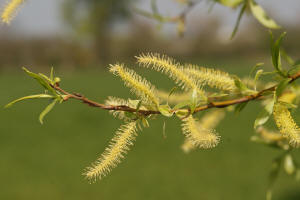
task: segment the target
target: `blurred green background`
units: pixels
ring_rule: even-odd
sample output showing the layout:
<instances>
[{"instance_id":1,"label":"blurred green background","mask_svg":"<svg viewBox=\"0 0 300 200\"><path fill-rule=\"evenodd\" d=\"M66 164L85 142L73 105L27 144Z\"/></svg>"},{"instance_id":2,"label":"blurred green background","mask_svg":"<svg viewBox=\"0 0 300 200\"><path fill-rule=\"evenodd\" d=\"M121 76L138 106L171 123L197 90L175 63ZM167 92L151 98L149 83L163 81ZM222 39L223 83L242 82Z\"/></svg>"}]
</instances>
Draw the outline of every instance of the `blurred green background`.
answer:
<instances>
[{"instance_id":1,"label":"blurred green background","mask_svg":"<svg viewBox=\"0 0 300 200\"><path fill-rule=\"evenodd\" d=\"M184 138L180 131L180 120L159 118L150 122L150 127L140 132L135 143L122 163L101 181L91 184L81 174L102 153L121 123L107 112L71 100L59 105L46 117L44 125L40 125L37 118L39 113L48 102L41 100L33 100L17 104L13 108L0 110L0 199L60 200L93 199L115 200L124 199L136 200L165 199L242 200L264 199L272 160L281 152L249 141L250 136L254 134L253 123L260 109L259 104L254 102L248 105L244 111L238 115L230 112L217 128L221 136L221 142L216 148L209 150L199 150L185 155L180 148ZM60 7L61 19L66 27L61 32L50 35L24 35L15 28L18 23L0 29L0 105L3 106L12 100L22 96L42 92L40 86L22 72L21 66L25 66L33 71L48 73L53 65L58 76L62 78L62 87L68 91L81 93L95 101L103 102L107 96L130 97L129 91L118 78L108 72L107 67L109 63L123 62L143 75L159 88L170 90L173 86L167 77L162 76L157 73L137 68L133 56L143 52L159 52L176 57L179 61L219 68L242 77L247 76L252 67L259 62L265 62L270 68L269 44L267 31L251 19L240 31L233 41L228 40L230 34L223 34L222 15L214 16L201 21L201 26L195 28L197 16L189 19L192 23L188 26L186 36L180 39L172 27L164 31L154 28L153 23L133 15L130 9L137 1L119 1L85 1L65 0ZM274 189L274 200L300 200L299 184L292 178L281 172ZM283 47L293 56L299 59L299 22L285 25L289 33ZM30 12L30 6L24 5L23 13ZM166 121L166 139L163 135L163 125ZM300 120L300 113L295 113L296 122ZM119 29L115 27L130 27ZM299 155L299 150L294 153ZM193 32L189 28L194 27Z\"/></svg>"}]
</instances>

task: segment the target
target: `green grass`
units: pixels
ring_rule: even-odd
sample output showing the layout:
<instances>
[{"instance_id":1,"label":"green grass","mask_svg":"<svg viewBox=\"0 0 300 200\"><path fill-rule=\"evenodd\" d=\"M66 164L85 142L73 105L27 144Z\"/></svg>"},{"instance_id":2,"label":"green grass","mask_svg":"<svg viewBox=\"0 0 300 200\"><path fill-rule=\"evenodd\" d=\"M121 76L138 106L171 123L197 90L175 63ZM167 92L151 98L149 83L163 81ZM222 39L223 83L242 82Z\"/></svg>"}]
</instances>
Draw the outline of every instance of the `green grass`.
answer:
<instances>
[{"instance_id":1,"label":"green grass","mask_svg":"<svg viewBox=\"0 0 300 200\"><path fill-rule=\"evenodd\" d=\"M272 159L278 155L279 151L250 142L249 138L253 133L253 123L259 109L258 103L251 103L240 115L228 114L226 118L217 129L223 140L217 148L210 150L199 150L187 155L181 151L180 146L183 141L179 119L166 119L166 130L167 138L163 137L163 120L158 120L151 122L151 126L140 133L134 146L128 154L125 160L104 179L93 184L89 184L82 175L83 170L101 154L118 127L120 123L105 111L92 108L75 101L70 101L56 107L45 119L45 125L40 125L37 118L39 113L48 101L33 100L18 104L11 108L0 111L0 155L1 159L0 170L0 199L60 200L99 199L111 200L128 199L132 200L165 199L180 200L184 199L235 200L242 200L264 199L267 183L267 178ZM111 95L124 97L128 96L128 91L116 77L106 72L96 70L88 72L61 72L62 81L62 87L68 90L79 92L98 101L102 101L106 96ZM40 87L32 80L23 74L19 73L2 73L0 76L1 106L18 97L30 94L34 94L41 91ZM299 199L299 184L282 172L275 188L275 199ZM155 84L171 89L170 82L166 81L156 73L149 73L148 77ZM226 69L231 72L239 74L247 74L242 66L249 64L241 63ZM292 195L287 198L286 194Z\"/></svg>"}]
</instances>

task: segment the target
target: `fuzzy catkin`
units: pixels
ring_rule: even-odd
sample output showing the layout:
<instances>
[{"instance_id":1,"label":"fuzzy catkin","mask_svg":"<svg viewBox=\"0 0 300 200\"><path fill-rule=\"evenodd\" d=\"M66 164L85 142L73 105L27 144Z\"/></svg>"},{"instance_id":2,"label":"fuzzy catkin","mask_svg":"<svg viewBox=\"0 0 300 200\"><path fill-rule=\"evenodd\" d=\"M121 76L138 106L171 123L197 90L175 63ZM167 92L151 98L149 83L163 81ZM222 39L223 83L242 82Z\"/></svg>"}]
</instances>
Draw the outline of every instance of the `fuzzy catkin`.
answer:
<instances>
[{"instance_id":1,"label":"fuzzy catkin","mask_svg":"<svg viewBox=\"0 0 300 200\"><path fill-rule=\"evenodd\" d=\"M196 147L202 148L206 149L215 147L219 142L220 140L220 136L216 134L214 130L212 129L208 129L202 126L194 119L192 115L190 115L190 116L184 119L182 125L182 130L187 139Z\"/></svg>"},{"instance_id":2,"label":"fuzzy catkin","mask_svg":"<svg viewBox=\"0 0 300 200\"><path fill-rule=\"evenodd\" d=\"M147 68L151 66L154 70L167 74L170 78L174 80L176 84L180 86L182 89L186 91L191 90L195 90L201 96L199 97L205 98L205 93L201 88L199 85L197 85L196 81L193 79L183 71L183 67L178 63L176 63L173 59L166 56L162 56L158 54L143 54L141 55L136 57L137 59L138 64L142 66Z\"/></svg>"},{"instance_id":3,"label":"fuzzy catkin","mask_svg":"<svg viewBox=\"0 0 300 200\"><path fill-rule=\"evenodd\" d=\"M199 67L195 65L187 65L187 66L184 70L186 73L195 78L195 79L199 85L208 85L209 87L218 89L224 91L234 91L236 88L234 80L228 73L218 70L201 67Z\"/></svg>"},{"instance_id":4,"label":"fuzzy catkin","mask_svg":"<svg viewBox=\"0 0 300 200\"><path fill-rule=\"evenodd\" d=\"M11 21L15 16L19 7L23 4L25 0L11 0L5 7L2 13L1 18L2 22L7 23L5 24L9 24Z\"/></svg>"},{"instance_id":5,"label":"fuzzy catkin","mask_svg":"<svg viewBox=\"0 0 300 200\"><path fill-rule=\"evenodd\" d=\"M159 100L155 95L155 87L149 82L145 79L140 76L132 70L129 69L124 67L125 66L118 64L114 64L116 65L110 65L110 72L111 72L120 77L124 82L125 86L129 87L132 90L130 91L139 97L140 97L142 101L149 104L153 104L156 106L160 105L159 104Z\"/></svg>"},{"instance_id":6,"label":"fuzzy catkin","mask_svg":"<svg viewBox=\"0 0 300 200\"><path fill-rule=\"evenodd\" d=\"M120 127L116 134L109 145L102 154L96 162L92 164L92 166L87 168L87 171L83 174L90 180L94 180L97 178L101 179L102 178L106 175L121 162L121 160L127 152L129 150L129 146L132 146L137 134L136 133L137 128L136 127L136 122L131 122L129 123L124 125Z\"/></svg>"},{"instance_id":7,"label":"fuzzy catkin","mask_svg":"<svg viewBox=\"0 0 300 200\"><path fill-rule=\"evenodd\" d=\"M283 103L277 102L274 106L273 114L276 124L280 131L282 135L288 139L291 146L296 147L296 148L300 146L300 130L299 128L293 119L287 107Z\"/></svg>"},{"instance_id":8,"label":"fuzzy catkin","mask_svg":"<svg viewBox=\"0 0 300 200\"><path fill-rule=\"evenodd\" d=\"M213 130L220 122L225 116L225 112L223 110L217 109L207 113L202 117L200 121L196 122L198 127L199 126L200 126L206 129ZM196 146L192 144L195 143L187 137L184 141L184 142L181 147L182 150L186 153L188 153L196 148Z\"/></svg>"}]
</instances>

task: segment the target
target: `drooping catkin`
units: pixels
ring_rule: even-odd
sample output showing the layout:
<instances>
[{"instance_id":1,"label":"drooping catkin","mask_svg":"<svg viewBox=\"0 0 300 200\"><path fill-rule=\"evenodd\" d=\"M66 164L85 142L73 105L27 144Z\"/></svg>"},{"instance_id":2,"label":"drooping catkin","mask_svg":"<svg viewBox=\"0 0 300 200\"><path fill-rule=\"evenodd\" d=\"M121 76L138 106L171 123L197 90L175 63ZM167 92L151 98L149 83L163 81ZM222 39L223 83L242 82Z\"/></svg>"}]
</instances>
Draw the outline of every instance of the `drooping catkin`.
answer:
<instances>
[{"instance_id":1,"label":"drooping catkin","mask_svg":"<svg viewBox=\"0 0 300 200\"><path fill-rule=\"evenodd\" d=\"M208 129L204 127L198 122L194 119L192 115L190 115L190 116L184 119L182 125L182 129L184 134L189 141L196 147L207 149L208 148L212 148L216 146L219 142L220 140L220 136L216 134L215 130L211 129Z\"/></svg>"},{"instance_id":2,"label":"drooping catkin","mask_svg":"<svg viewBox=\"0 0 300 200\"><path fill-rule=\"evenodd\" d=\"M207 113L202 117L200 121L196 122L197 124L197 126L201 126L206 129L211 130L213 130L220 122L225 116L225 112L222 110L221 109L217 109ZM187 153L188 153L196 148L195 144L194 146L192 139L191 141L190 138L186 138L184 141L184 142L181 147L184 152Z\"/></svg>"},{"instance_id":3,"label":"drooping catkin","mask_svg":"<svg viewBox=\"0 0 300 200\"><path fill-rule=\"evenodd\" d=\"M290 145L294 147L299 147L300 145L300 130L299 128L293 119L287 107L283 103L277 102L274 106L273 114L276 124L280 131L283 136L288 138Z\"/></svg>"},{"instance_id":4,"label":"drooping catkin","mask_svg":"<svg viewBox=\"0 0 300 200\"><path fill-rule=\"evenodd\" d=\"M11 21L16 15L18 9L21 5L22 4L23 4L25 0L10 0L8 4L5 7L2 13L1 18L2 22L7 23L5 24L9 24Z\"/></svg>"},{"instance_id":5,"label":"drooping catkin","mask_svg":"<svg viewBox=\"0 0 300 200\"><path fill-rule=\"evenodd\" d=\"M136 127L136 122L131 122L129 123L121 126L112 140L110 144L105 150L96 162L92 164L92 166L87 168L87 171L83 174L90 180L94 180L97 178L101 179L105 176L114 168L120 163L122 158L124 158L124 154L126 154L129 149L129 146L133 145L133 141L134 141L137 134L136 133L137 128Z\"/></svg>"},{"instance_id":6,"label":"drooping catkin","mask_svg":"<svg viewBox=\"0 0 300 200\"><path fill-rule=\"evenodd\" d=\"M118 76L124 81L125 85L126 86L130 88L132 93L141 98L142 101L147 104L153 104L156 106L160 105L159 104L159 100L155 95L154 90L155 92L155 87L149 82L145 79L140 76L135 72L134 71L124 67L125 66L118 64L114 64L116 65L110 65L110 72L111 72Z\"/></svg>"},{"instance_id":7,"label":"drooping catkin","mask_svg":"<svg viewBox=\"0 0 300 200\"><path fill-rule=\"evenodd\" d=\"M194 79L193 79L183 71L183 67L178 63L173 60L173 59L166 56L162 56L158 54L142 54L142 55L135 57L137 58L137 62L142 66L147 68L151 66L154 70L167 74L170 78L174 80L176 84L178 84L182 89L186 91L189 90L195 90L200 96L204 98L205 97L205 93L204 92L196 82Z\"/></svg>"},{"instance_id":8,"label":"drooping catkin","mask_svg":"<svg viewBox=\"0 0 300 200\"><path fill-rule=\"evenodd\" d=\"M224 91L234 91L236 88L234 80L228 73L218 70L201 67L194 65L188 64L184 69L184 71L195 79L199 85L208 85L209 87L218 89Z\"/></svg>"}]
</instances>

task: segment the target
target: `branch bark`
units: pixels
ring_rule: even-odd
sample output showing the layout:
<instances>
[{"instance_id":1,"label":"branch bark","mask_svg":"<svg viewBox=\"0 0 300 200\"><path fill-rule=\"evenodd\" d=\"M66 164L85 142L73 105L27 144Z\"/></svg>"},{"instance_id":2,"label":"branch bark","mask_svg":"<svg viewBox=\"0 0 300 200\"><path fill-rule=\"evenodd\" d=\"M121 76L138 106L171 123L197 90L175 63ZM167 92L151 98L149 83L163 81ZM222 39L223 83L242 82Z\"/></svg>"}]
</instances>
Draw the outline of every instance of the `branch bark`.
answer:
<instances>
[{"instance_id":1,"label":"branch bark","mask_svg":"<svg viewBox=\"0 0 300 200\"><path fill-rule=\"evenodd\" d=\"M61 93L65 95L64 100L65 101L69 100L70 99L74 99L79 100L86 104L87 104L92 107L97 107L105 110L109 110L122 111L134 113L138 112L140 114L146 116L156 114L162 114L158 111L154 110L138 110L137 112L136 108L132 108L125 105L116 105L118 106L111 105L107 105L96 102L89 99L78 93L70 93L66 91L59 87L59 85L52 85L53 88ZM237 104L243 103L259 99L261 97L267 92L270 92L275 91L278 85L276 85L260 91L252 95L249 95L242 97L230 100L220 101L216 101L208 103L208 104L197 107L194 112L195 113L212 108L222 108ZM300 71L289 77L290 79L289 84L300 78ZM179 110L173 110L171 111L173 113ZM189 111L188 109L180 109L180 110L184 110Z\"/></svg>"}]
</instances>

